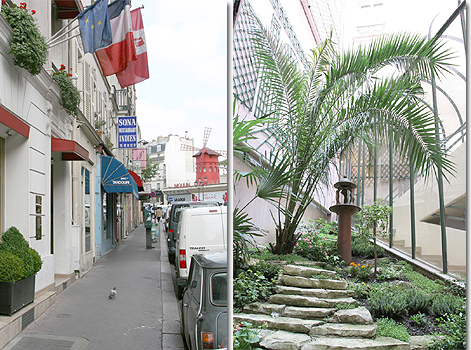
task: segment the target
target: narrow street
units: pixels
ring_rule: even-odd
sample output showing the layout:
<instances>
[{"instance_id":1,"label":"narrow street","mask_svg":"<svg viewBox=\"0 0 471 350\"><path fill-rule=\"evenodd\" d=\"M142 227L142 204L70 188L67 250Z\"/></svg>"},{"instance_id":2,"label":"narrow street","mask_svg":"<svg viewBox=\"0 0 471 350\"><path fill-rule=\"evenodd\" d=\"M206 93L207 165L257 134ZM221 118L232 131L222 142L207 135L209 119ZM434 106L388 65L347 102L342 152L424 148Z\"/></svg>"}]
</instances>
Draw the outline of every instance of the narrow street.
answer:
<instances>
[{"instance_id":1,"label":"narrow street","mask_svg":"<svg viewBox=\"0 0 471 350\"><path fill-rule=\"evenodd\" d=\"M174 271L168 261L165 239L159 233L159 241L153 244L154 249L146 249L146 237L144 225L140 225L115 249L103 257L83 278L79 279L59 295L56 302L21 333L5 346L3 350L32 350L53 349L62 350L99 349L104 350L155 349L184 350L180 330L180 312L174 288ZM113 300L108 298L110 291L115 286L118 294Z\"/></svg>"}]
</instances>

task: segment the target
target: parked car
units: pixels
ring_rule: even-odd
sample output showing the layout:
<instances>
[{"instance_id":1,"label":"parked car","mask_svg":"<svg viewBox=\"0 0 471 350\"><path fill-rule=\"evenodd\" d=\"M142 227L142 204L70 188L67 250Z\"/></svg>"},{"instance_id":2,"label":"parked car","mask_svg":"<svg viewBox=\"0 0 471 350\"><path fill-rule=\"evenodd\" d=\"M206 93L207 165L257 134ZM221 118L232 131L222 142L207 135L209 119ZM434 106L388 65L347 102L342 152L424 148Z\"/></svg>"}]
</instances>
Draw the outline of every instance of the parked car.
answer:
<instances>
[{"instance_id":1,"label":"parked car","mask_svg":"<svg viewBox=\"0 0 471 350\"><path fill-rule=\"evenodd\" d=\"M175 244L176 246L176 240L175 233L177 229L181 213L184 209L199 206L218 206L218 202L178 202L172 204L170 211L168 215L168 228L167 237L168 250L169 262L173 264L175 263L176 251Z\"/></svg>"},{"instance_id":2,"label":"parked car","mask_svg":"<svg viewBox=\"0 0 471 350\"><path fill-rule=\"evenodd\" d=\"M200 253L207 253L213 251L227 250L227 207L221 206L216 207L203 207L187 208L182 212L176 235L176 248L177 254L176 258L177 294L181 298L183 289L186 284L189 272L190 259L193 254Z\"/></svg>"},{"instance_id":3,"label":"parked car","mask_svg":"<svg viewBox=\"0 0 471 350\"><path fill-rule=\"evenodd\" d=\"M188 282L184 290L182 302L182 327L183 337L187 345L190 350L211 349L220 349L227 346L227 331L228 327L227 322L227 251L220 251L207 254L196 254L192 256L190 266Z\"/></svg>"}]
</instances>

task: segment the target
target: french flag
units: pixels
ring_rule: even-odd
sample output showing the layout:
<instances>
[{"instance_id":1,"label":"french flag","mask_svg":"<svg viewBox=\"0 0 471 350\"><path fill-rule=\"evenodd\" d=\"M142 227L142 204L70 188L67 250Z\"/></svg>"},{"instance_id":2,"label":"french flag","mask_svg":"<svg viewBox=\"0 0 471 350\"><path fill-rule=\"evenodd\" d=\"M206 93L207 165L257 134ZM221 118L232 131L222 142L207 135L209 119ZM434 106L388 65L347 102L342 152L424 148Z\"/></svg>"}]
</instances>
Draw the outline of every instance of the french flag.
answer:
<instances>
[{"instance_id":1,"label":"french flag","mask_svg":"<svg viewBox=\"0 0 471 350\"><path fill-rule=\"evenodd\" d=\"M137 57L136 61L129 62L126 69L116 74L117 78L122 88L136 84L149 78L149 74L146 43L141 11L139 7L131 12L131 17L134 36L134 41L136 49Z\"/></svg>"},{"instance_id":2,"label":"french flag","mask_svg":"<svg viewBox=\"0 0 471 350\"><path fill-rule=\"evenodd\" d=\"M112 44L104 49L95 52L103 72L104 76L113 75L126 69L129 62L136 61L137 57L134 41L130 11L130 7L129 0L117 0L108 5L108 9L110 17L111 30L112 34Z\"/></svg>"}]
</instances>

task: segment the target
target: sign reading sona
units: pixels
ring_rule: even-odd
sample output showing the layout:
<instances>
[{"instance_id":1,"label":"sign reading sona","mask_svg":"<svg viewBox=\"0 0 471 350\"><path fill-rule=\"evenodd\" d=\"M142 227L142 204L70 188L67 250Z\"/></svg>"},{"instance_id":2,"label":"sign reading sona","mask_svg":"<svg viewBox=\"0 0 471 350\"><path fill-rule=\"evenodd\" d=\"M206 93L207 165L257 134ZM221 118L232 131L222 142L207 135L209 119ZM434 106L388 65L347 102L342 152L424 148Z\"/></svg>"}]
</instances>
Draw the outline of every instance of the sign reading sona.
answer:
<instances>
[{"instance_id":1,"label":"sign reading sona","mask_svg":"<svg viewBox=\"0 0 471 350\"><path fill-rule=\"evenodd\" d=\"M123 116L118 118L118 148L137 148L137 116Z\"/></svg>"}]
</instances>

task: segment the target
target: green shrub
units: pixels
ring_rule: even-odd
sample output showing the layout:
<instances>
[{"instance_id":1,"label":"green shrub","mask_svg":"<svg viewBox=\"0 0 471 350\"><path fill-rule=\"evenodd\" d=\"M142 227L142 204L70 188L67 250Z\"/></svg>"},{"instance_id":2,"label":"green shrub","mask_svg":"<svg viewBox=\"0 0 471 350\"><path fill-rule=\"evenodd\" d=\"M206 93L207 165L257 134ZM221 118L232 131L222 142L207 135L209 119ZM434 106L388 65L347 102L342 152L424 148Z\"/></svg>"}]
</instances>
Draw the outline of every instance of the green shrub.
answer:
<instances>
[{"instance_id":1,"label":"green shrub","mask_svg":"<svg viewBox=\"0 0 471 350\"><path fill-rule=\"evenodd\" d=\"M349 264L351 267L349 271L350 276L357 279L365 281L370 277L371 273L371 266L370 264L366 265L357 264L353 262Z\"/></svg>"},{"instance_id":2,"label":"green shrub","mask_svg":"<svg viewBox=\"0 0 471 350\"><path fill-rule=\"evenodd\" d=\"M321 233L321 230L311 223L313 222L308 220L308 223L304 223L298 226L298 229L296 233L299 237L294 249L295 253L310 260L324 262L336 263L333 259L329 260L329 256L337 256L337 241L336 237L325 233ZM331 229L322 228L323 232ZM321 224L321 228L325 226L327 224Z\"/></svg>"},{"instance_id":3,"label":"green shrub","mask_svg":"<svg viewBox=\"0 0 471 350\"><path fill-rule=\"evenodd\" d=\"M353 283L349 284L348 289L354 291L354 298L359 299L363 299L368 297L371 289L369 285L368 285L363 282L364 283Z\"/></svg>"},{"instance_id":4,"label":"green shrub","mask_svg":"<svg viewBox=\"0 0 471 350\"><path fill-rule=\"evenodd\" d=\"M15 282L24 278L25 272L24 265L20 258L19 258L10 252L6 251L0 251L0 282Z\"/></svg>"},{"instance_id":5,"label":"green shrub","mask_svg":"<svg viewBox=\"0 0 471 350\"><path fill-rule=\"evenodd\" d=\"M463 305L465 305L465 301L461 298L452 294L447 294L443 293L433 298L431 314L435 316L442 316L446 314L458 314L462 309Z\"/></svg>"},{"instance_id":6,"label":"green shrub","mask_svg":"<svg viewBox=\"0 0 471 350\"><path fill-rule=\"evenodd\" d=\"M275 254L271 253L268 249L264 249L255 252L253 251L250 252L250 257L253 258L262 260L267 261L273 260L274 261L285 261L288 263L290 263L298 261L309 261L309 259L303 257L298 255L299 254Z\"/></svg>"},{"instance_id":7,"label":"green shrub","mask_svg":"<svg viewBox=\"0 0 471 350\"><path fill-rule=\"evenodd\" d=\"M379 289L370 292L369 304L372 316L378 318L383 317L387 317L393 319L399 318L408 314L408 306L406 298L405 293L397 288L389 288Z\"/></svg>"},{"instance_id":8,"label":"green shrub","mask_svg":"<svg viewBox=\"0 0 471 350\"><path fill-rule=\"evenodd\" d=\"M338 223L334 221L335 222L330 222L330 223L326 220L322 218L318 218L315 222L315 227L318 231L321 234L338 235Z\"/></svg>"},{"instance_id":9,"label":"green shrub","mask_svg":"<svg viewBox=\"0 0 471 350\"><path fill-rule=\"evenodd\" d=\"M29 248L29 250L33 260L33 269L34 273L38 272L41 268L43 263L39 254L35 249L31 248Z\"/></svg>"},{"instance_id":10,"label":"green shrub","mask_svg":"<svg viewBox=\"0 0 471 350\"><path fill-rule=\"evenodd\" d=\"M407 329L404 325L396 323L394 320L387 318L381 318L377 320L377 336L386 337L391 337L399 340L404 342L408 342L410 337Z\"/></svg>"},{"instance_id":11,"label":"green shrub","mask_svg":"<svg viewBox=\"0 0 471 350\"><path fill-rule=\"evenodd\" d=\"M397 265L404 264L404 269L402 273L404 277L408 280L416 287L428 293L440 292L444 291L444 285L439 283L424 276L418 272L414 271L409 263L403 262L398 262Z\"/></svg>"},{"instance_id":12,"label":"green shrub","mask_svg":"<svg viewBox=\"0 0 471 350\"><path fill-rule=\"evenodd\" d=\"M416 314L420 312L421 313L427 313L431 304L431 297L425 292L421 290L417 289L410 289L404 292L407 303L407 307L410 315Z\"/></svg>"},{"instance_id":13,"label":"green shrub","mask_svg":"<svg viewBox=\"0 0 471 350\"><path fill-rule=\"evenodd\" d=\"M234 279L233 294L233 302L235 308L243 308L244 305L260 300L265 300L274 293L275 284L275 280L269 280L260 272L254 272L250 269L241 273Z\"/></svg>"},{"instance_id":14,"label":"green shrub","mask_svg":"<svg viewBox=\"0 0 471 350\"><path fill-rule=\"evenodd\" d=\"M255 350L261 350L259 344L262 339L259 334L262 328L266 328L267 325L266 322L263 326L259 326L256 330L252 328L252 324L248 322L242 321L233 332L233 349L235 350L242 349L246 350L250 349Z\"/></svg>"},{"instance_id":15,"label":"green shrub","mask_svg":"<svg viewBox=\"0 0 471 350\"><path fill-rule=\"evenodd\" d=\"M42 263L40 256L34 249L30 248L28 243L16 227L11 226L2 236L0 243L0 252L7 252L12 254L20 260L23 266L22 273L16 280L19 280L27 278L35 274L41 269ZM0 275L0 280L4 280L6 277Z\"/></svg>"},{"instance_id":16,"label":"green shrub","mask_svg":"<svg viewBox=\"0 0 471 350\"><path fill-rule=\"evenodd\" d=\"M352 235L352 256L355 256L367 258L374 258L374 245L369 242L369 240L357 235ZM384 256L384 250L381 246L377 246L377 257L379 258Z\"/></svg>"},{"instance_id":17,"label":"green shrub","mask_svg":"<svg viewBox=\"0 0 471 350\"><path fill-rule=\"evenodd\" d=\"M277 279L279 274L281 270L281 268L278 264L268 263L264 261L260 261L255 265L251 266L250 269L254 272L259 272L263 274L268 280Z\"/></svg>"},{"instance_id":18,"label":"green shrub","mask_svg":"<svg viewBox=\"0 0 471 350\"><path fill-rule=\"evenodd\" d=\"M438 318L439 323L439 327L442 327L442 332L436 334L437 336L434 340L433 344L428 348L437 350L460 349L466 349L466 307L467 306L463 305L461 310L458 314L452 315L448 314L442 317Z\"/></svg>"},{"instance_id":19,"label":"green shrub","mask_svg":"<svg viewBox=\"0 0 471 350\"><path fill-rule=\"evenodd\" d=\"M418 313L409 317L409 320L419 326L423 326L428 323L428 321L426 317L426 314L418 312Z\"/></svg>"},{"instance_id":20,"label":"green shrub","mask_svg":"<svg viewBox=\"0 0 471 350\"><path fill-rule=\"evenodd\" d=\"M404 269L405 269L403 265L391 264L389 264L384 267L380 269L381 273L377 275L377 279L380 281L392 280L397 279L401 279L405 276L403 276Z\"/></svg>"}]
</instances>

